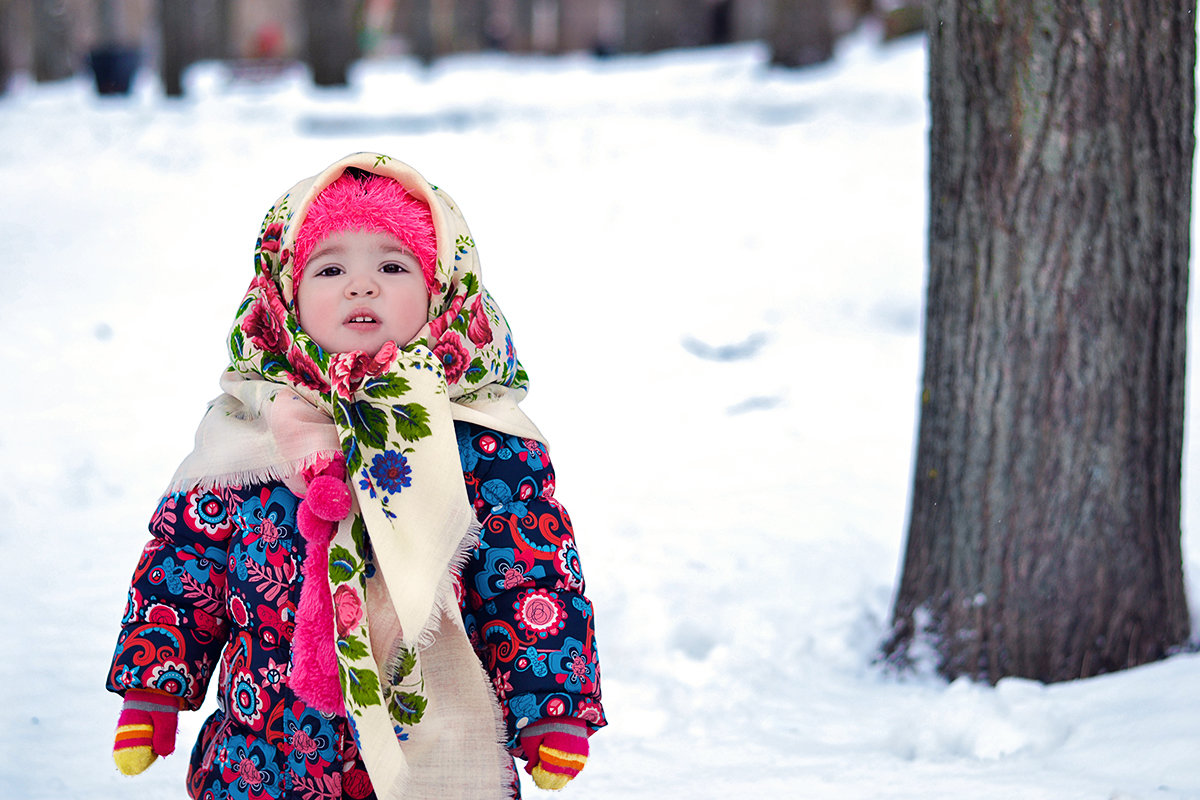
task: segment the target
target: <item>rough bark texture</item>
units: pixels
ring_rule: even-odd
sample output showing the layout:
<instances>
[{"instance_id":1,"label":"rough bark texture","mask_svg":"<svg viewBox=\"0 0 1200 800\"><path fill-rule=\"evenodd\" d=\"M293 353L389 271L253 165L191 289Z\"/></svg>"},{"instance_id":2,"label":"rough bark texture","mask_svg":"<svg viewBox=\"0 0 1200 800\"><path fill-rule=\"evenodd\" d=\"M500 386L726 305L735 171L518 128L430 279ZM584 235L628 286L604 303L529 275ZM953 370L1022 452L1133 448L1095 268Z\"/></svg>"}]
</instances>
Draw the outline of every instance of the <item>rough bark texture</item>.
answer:
<instances>
[{"instance_id":1,"label":"rough bark texture","mask_svg":"<svg viewBox=\"0 0 1200 800\"><path fill-rule=\"evenodd\" d=\"M1009 675L1057 682L1124 668L1162 657L1189 634L1179 543L1185 379L1185 329L1194 130L1195 3L1180 0L938 1L927 4L931 99L929 275L922 399L908 544L889 648L899 658L922 628L934 637L943 672L995 681Z\"/></svg>"}]
</instances>

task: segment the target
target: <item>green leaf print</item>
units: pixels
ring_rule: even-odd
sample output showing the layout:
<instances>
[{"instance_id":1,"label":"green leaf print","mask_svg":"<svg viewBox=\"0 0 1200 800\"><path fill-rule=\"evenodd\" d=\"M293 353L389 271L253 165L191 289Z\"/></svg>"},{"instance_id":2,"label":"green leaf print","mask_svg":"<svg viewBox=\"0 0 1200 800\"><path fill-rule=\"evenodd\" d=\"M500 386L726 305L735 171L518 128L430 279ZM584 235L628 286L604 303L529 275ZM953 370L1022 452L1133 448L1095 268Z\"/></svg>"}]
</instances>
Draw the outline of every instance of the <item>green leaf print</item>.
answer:
<instances>
[{"instance_id":1,"label":"green leaf print","mask_svg":"<svg viewBox=\"0 0 1200 800\"><path fill-rule=\"evenodd\" d=\"M342 442L342 449L346 462L348 471L352 472L357 472L362 468L363 460L357 439L352 435Z\"/></svg>"},{"instance_id":2,"label":"green leaf print","mask_svg":"<svg viewBox=\"0 0 1200 800\"><path fill-rule=\"evenodd\" d=\"M350 667L347 671L344 692L355 706L362 707L377 705L383 705L380 697L378 679L375 673L368 669L361 670Z\"/></svg>"},{"instance_id":3,"label":"green leaf print","mask_svg":"<svg viewBox=\"0 0 1200 800\"><path fill-rule=\"evenodd\" d=\"M335 546L330 550L329 574L330 580L334 585L348 582L357 574L360 568L355 558L344 546Z\"/></svg>"},{"instance_id":4,"label":"green leaf print","mask_svg":"<svg viewBox=\"0 0 1200 800\"><path fill-rule=\"evenodd\" d=\"M367 657L368 653L367 645L360 638L350 635L338 640L337 645L340 652L347 658L353 660L358 660Z\"/></svg>"},{"instance_id":5,"label":"green leaf print","mask_svg":"<svg viewBox=\"0 0 1200 800\"><path fill-rule=\"evenodd\" d=\"M348 420L359 440L367 447L378 450L384 448L387 444L388 423L386 412L366 401L357 401L349 409Z\"/></svg>"},{"instance_id":6,"label":"green leaf print","mask_svg":"<svg viewBox=\"0 0 1200 800\"><path fill-rule=\"evenodd\" d=\"M428 424L429 415L425 407L417 403L392 405L396 432L407 441L412 442L431 435L431 430Z\"/></svg>"},{"instance_id":7,"label":"green leaf print","mask_svg":"<svg viewBox=\"0 0 1200 800\"><path fill-rule=\"evenodd\" d=\"M278 377L284 374L287 369L287 364L275 357L268 357L263 360L261 369L265 377Z\"/></svg>"},{"instance_id":8,"label":"green leaf print","mask_svg":"<svg viewBox=\"0 0 1200 800\"><path fill-rule=\"evenodd\" d=\"M412 674L416 668L417 661L416 650L413 648L403 647L389 666L391 667L391 673L389 676L390 683L394 685L400 683L405 678Z\"/></svg>"},{"instance_id":9,"label":"green leaf print","mask_svg":"<svg viewBox=\"0 0 1200 800\"><path fill-rule=\"evenodd\" d=\"M484 365L480 356L476 356L463 374L461 381L471 384L480 382L488 373Z\"/></svg>"},{"instance_id":10,"label":"green leaf print","mask_svg":"<svg viewBox=\"0 0 1200 800\"><path fill-rule=\"evenodd\" d=\"M410 390L410 384L406 379L392 373L388 373L368 380L363 385L363 393L372 398L388 398L401 397Z\"/></svg>"},{"instance_id":11,"label":"green leaf print","mask_svg":"<svg viewBox=\"0 0 1200 800\"><path fill-rule=\"evenodd\" d=\"M473 273L467 273L462 277L461 284L464 290L463 296L468 299L477 292L479 287L479 282L477 276ZM460 237L460 245L463 238L464 237ZM474 245L468 238L467 241Z\"/></svg>"},{"instance_id":12,"label":"green leaf print","mask_svg":"<svg viewBox=\"0 0 1200 800\"><path fill-rule=\"evenodd\" d=\"M414 725L420 722L427 706L426 698L416 693L398 692L389 698L389 711L393 720L402 725Z\"/></svg>"},{"instance_id":13,"label":"green leaf print","mask_svg":"<svg viewBox=\"0 0 1200 800\"><path fill-rule=\"evenodd\" d=\"M232 331L230 337L230 351L234 359L240 361L245 359L244 350L245 338L240 326L235 326Z\"/></svg>"}]
</instances>

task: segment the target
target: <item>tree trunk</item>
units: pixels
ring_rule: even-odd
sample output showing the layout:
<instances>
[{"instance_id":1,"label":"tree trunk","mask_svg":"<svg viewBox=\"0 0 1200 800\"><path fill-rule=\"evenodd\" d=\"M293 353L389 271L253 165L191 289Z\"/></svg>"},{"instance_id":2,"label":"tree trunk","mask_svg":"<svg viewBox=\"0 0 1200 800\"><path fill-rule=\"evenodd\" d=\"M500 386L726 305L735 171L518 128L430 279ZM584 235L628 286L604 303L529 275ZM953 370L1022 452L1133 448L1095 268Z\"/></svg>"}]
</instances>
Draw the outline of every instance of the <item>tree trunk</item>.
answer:
<instances>
[{"instance_id":1,"label":"tree trunk","mask_svg":"<svg viewBox=\"0 0 1200 800\"><path fill-rule=\"evenodd\" d=\"M830 60L834 53L833 0L774 0L773 18L768 37L773 63L788 67L801 67Z\"/></svg>"},{"instance_id":2,"label":"tree trunk","mask_svg":"<svg viewBox=\"0 0 1200 800\"><path fill-rule=\"evenodd\" d=\"M358 55L356 22L357 0L304 0L302 6L306 29L307 61L310 67L314 84L318 86L347 86L349 68Z\"/></svg>"},{"instance_id":3,"label":"tree trunk","mask_svg":"<svg viewBox=\"0 0 1200 800\"><path fill-rule=\"evenodd\" d=\"M626 0L623 13L625 29L624 40L625 50L629 52L650 52L679 47L693 47L704 43L705 23L708 4L705 0L656 0L652 3L641 0Z\"/></svg>"},{"instance_id":4,"label":"tree trunk","mask_svg":"<svg viewBox=\"0 0 1200 800\"><path fill-rule=\"evenodd\" d=\"M997 681L1006 675L1059 682L1125 668L1163 657L1190 632L1181 565L1180 503L1194 107L1195 3L1182 0L1068 0L1058 3L935 0L927 6L931 97L929 270L923 383L909 534L889 651L902 659L916 637L931 636L944 674Z\"/></svg>"},{"instance_id":5,"label":"tree trunk","mask_svg":"<svg viewBox=\"0 0 1200 800\"><path fill-rule=\"evenodd\" d=\"M159 6L162 50L160 69L165 94L169 97L179 97L183 95L182 75L185 68L194 59L193 32L194 28L192 12L193 8L190 0L160 0Z\"/></svg>"},{"instance_id":6,"label":"tree trunk","mask_svg":"<svg viewBox=\"0 0 1200 800\"><path fill-rule=\"evenodd\" d=\"M410 52L426 65L431 64L436 54L434 35L432 0L413 0L409 5L407 20L407 26L404 32L409 44Z\"/></svg>"},{"instance_id":7,"label":"tree trunk","mask_svg":"<svg viewBox=\"0 0 1200 800\"><path fill-rule=\"evenodd\" d=\"M10 33L13 29L14 23L11 0L0 0L0 97L6 93L8 84L12 69L12 53L10 37Z\"/></svg>"},{"instance_id":8,"label":"tree trunk","mask_svg":"<svg viewBox=\"0 0 1200 800\"><path fill-rule=\"evenodd\" d=\"M483 0L454 0L454 52L476 52L482 50L485 46L485 25L488 14L487 2Z\"/></svg>"},{"instance_id":9,"label":"tree trunk","mask_svg":"<svg viewBox=\"0 0 1200 800\"><path fill-rule=\"evenodd\" d=\"M33 0L33 18L34 38L33 45L34 77L37 82L61 80L71 76L75 70L74 58L72 53L66 0Z\"/></svg>"}]
</instances>

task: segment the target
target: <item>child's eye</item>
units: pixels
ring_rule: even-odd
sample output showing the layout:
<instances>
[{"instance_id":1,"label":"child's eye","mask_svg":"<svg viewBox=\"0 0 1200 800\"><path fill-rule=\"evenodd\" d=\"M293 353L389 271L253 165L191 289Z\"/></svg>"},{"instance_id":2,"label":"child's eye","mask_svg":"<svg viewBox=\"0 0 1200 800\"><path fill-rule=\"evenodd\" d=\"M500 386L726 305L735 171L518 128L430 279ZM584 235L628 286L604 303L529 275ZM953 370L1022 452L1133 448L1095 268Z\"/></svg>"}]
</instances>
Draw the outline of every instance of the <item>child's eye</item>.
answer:
<instances>
[{"instance_id":1,"label":"child's eye","mask_svg":"<svg viewBox=\"0 0 1200 800\"><path fill-rule=\"evenodd\" d=\"M390 262L385 264L380 268L382 272L390 274L408 272L407 268L402 264L394 262Z\"/></svg>"},{"instance_id":2,"label":"child's eye","mask_svg":"<svg viewBox=\"0 0 1200 800\"><path fill-rule=\"evenodd\" d=\"M316 274L316 276L326 276L330 277L339 275L343 272L340 266L332 265L321 268Z\"/></svg>"}]
</instances>

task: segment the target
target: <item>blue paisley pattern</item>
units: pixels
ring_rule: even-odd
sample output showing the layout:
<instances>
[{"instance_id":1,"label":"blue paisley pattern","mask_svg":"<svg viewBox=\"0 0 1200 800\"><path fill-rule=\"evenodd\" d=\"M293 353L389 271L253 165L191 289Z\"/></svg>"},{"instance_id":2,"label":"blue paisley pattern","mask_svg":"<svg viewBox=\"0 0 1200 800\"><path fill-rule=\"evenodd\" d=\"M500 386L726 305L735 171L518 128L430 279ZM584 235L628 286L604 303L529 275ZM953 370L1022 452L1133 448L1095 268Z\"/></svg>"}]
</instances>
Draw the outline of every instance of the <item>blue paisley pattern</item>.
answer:
<instances>
[{"instance_id":1,"label":"blue paisley pattern","mask_svg":"<svg viewBox=\"0 0 1200 800\"><path fill-rule=\"evenodd\" d=\"M242 488L181 492L163 499L150 522L152 536L136 566L108 681L110 691L150 687L176 695L194 709L200 707L212 676L218 675L218 708L205 722L192 753L187 792L195 800L339 800L373 800L375 796L346 718L322 715L299 700L289 689L290 648L305 552L296 524L297 498L279 482ZM574 716L597 728L604 726L593 620L569 516L553 497L554 471L543 445L464 423L456 424L466 488L483 527L480 545L458 578L458 598L468 634L493 683L513 747L522 726L545 717ZM403 462L380 463L385 490L397 491L407 486Z\"/></svg>"}]
</instances>

